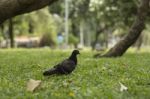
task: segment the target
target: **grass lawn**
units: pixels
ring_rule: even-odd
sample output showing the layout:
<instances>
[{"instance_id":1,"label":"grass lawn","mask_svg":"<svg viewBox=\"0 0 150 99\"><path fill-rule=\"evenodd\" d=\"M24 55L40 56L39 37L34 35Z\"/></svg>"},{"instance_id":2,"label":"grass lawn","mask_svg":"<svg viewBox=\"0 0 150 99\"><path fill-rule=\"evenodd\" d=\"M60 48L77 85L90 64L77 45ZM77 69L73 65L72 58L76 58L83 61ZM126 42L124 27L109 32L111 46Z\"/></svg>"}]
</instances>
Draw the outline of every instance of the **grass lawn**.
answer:
<instances>
[{"instance_id":1,"label":"grass lawn","mask_svg":"<svg viewBox=\"0 0 150 99\"><path fill-rule=\"evenodd\" d=\"M73 99L71 98L80 99L150 99L150 53L126 53L123 57L117 58L106 58L96 59L92 58L93 52L81 51L81 55L78 57L79 63L76 69L72 74L68 75L59 76L55 75L48 77L43 77L42 72L48 68L51 67L68 56L70 55L70 51L54 51L47 49L33 49L29 50L25 49L17 49L11 50L0 50L0 99ZM42 80L41 86L33 93L26 91L26 83L30 78L38 80ZM120 87L119 81L128 88L128 90L121 92Z\"/></svg>"}]
</instances>

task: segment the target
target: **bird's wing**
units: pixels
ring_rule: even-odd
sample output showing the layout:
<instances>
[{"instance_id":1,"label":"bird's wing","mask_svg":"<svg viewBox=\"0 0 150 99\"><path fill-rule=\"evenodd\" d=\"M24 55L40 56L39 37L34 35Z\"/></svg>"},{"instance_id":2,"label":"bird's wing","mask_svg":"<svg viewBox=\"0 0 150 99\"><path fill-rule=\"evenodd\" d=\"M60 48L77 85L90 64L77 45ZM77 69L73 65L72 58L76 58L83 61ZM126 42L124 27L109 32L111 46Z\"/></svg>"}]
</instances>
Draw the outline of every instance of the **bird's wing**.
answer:
<instances>
[{"instance_id":1,"label":"bird's wing","mask_svg":"<svg viewBox=\"0 0 150 99\"><path fill-rule=\"evenodd\" d=\"M55 64L54 68L59 68L61 65L61 63L60 63L56 65Z\"/></svg>"},{"instance_id":2,"label":"bird's wing","mask_svg":"<svg viewBox=\"0 0 150 99\"><path fill-rule=\"evenodd\" d=\"M68 59L64 61L63 60L62 66L63 64L63 69L66 71L71 72L75 69L76 65L74 61Z\"/></svg>"},{"instance_id":3,"label":"bird's wing","mask_svg":"<svg viewBox=\"0 0 150 99\"><path fill-rule=\"evenodd\" d=\"M75 62L69 59L64 60L61 64L62 65L64 66L62 67L71 67L75 66Z\"/></svg>"},{"instance_id":4,"label":"bird's wing","mask_svg":"<svg viewBox=\"0 0 150 99\"><path fill-rule=\"evenodd\" d=\"M75 62L71 60L67 59L63 61L59 64L55 66L57 67L56 68L63 70L63 71L68 73L72 72L75 68Z\"/></svg>"}]
</instances>

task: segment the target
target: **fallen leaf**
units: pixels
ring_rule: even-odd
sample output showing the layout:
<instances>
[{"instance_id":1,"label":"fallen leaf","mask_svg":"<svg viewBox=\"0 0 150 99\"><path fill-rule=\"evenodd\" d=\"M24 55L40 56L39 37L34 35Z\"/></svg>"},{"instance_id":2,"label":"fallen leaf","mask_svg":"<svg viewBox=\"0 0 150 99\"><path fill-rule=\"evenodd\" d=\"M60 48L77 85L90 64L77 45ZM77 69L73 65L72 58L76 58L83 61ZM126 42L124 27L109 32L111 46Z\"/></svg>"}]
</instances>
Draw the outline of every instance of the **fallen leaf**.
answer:
<instances>
[{"instance_id":1,"label":"fallen leaf","mask_svg":"<svg viewBox=\"0 0 150 99\"><path fill-rule=\"evenodd\" d=\"M122 92L127 90L128 88L120 82L119 81L120 87L120 91Z\"/></svg>"},{"instance_id":2,"label":"fallen leaf","mask_svg":"<svg viewBox=\"0 0 150 99\"><path fill-rule=\"evenodd\" d=\"M41 83L41 80L37 80L31 79L27 82L27 91L34 92L32 91L36 91L34 90L39 87Z\"/></svg>"}]
</instances>

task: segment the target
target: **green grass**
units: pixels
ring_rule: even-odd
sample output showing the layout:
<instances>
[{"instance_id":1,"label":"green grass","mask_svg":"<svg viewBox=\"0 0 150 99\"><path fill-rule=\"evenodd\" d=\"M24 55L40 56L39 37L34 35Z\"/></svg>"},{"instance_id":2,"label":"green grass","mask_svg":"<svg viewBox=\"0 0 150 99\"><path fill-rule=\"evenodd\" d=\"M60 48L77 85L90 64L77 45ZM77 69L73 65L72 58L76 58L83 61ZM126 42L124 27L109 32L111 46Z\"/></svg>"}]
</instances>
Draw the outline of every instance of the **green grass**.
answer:
<instances>
[{"instance_id":1,"label":"green grass","mask_svg":"<svg viewBox=\"0 0 150 99\"><path fill-rule=\"evenodd\" d=\"M33 49L29 50L25 49L19 49L11 50L0 50L0 98L3 99L73 99L71 98L80 99L150 99L150 53L126 53L123 57L117 58L106 58L96 59L92 58L93 53L86 51L81 51L81 55L78 57L79 63L77 68L72 74L68 75L59 76L55 75L48 77L43 77L42 72L48 68L52 67L54 65L65 58L70 55L70 51L54 51L47 49ZM26 83L30 78L38 80L42 80L42 83L39 89L38 89L33 93L26 91ZM128 87L128 91L120 92L120 88L119 81L123 84Z\"/></svg>"}]
</instances>

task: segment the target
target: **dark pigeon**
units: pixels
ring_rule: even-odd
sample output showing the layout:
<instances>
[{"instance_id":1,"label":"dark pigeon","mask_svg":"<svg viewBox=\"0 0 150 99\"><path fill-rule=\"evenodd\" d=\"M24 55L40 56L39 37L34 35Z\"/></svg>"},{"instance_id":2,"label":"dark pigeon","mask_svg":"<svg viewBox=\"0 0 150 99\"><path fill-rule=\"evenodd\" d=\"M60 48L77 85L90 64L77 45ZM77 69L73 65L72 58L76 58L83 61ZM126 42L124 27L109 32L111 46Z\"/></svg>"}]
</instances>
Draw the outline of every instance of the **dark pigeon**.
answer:
<instances>
[{"instance_id":1,"label":"dark pigeon","mask_svg":"<svg viewBox=\"0 0 150 99\"><path fill-rule=\"evenodd\" d=\"M43 73L44 76L48 76L54 74L69 74L76 68L77 62L77 55L80 54L78 50L74 50L69 58L56 65L52 68L48 70Z\"/></svg>"}]
</instances>

